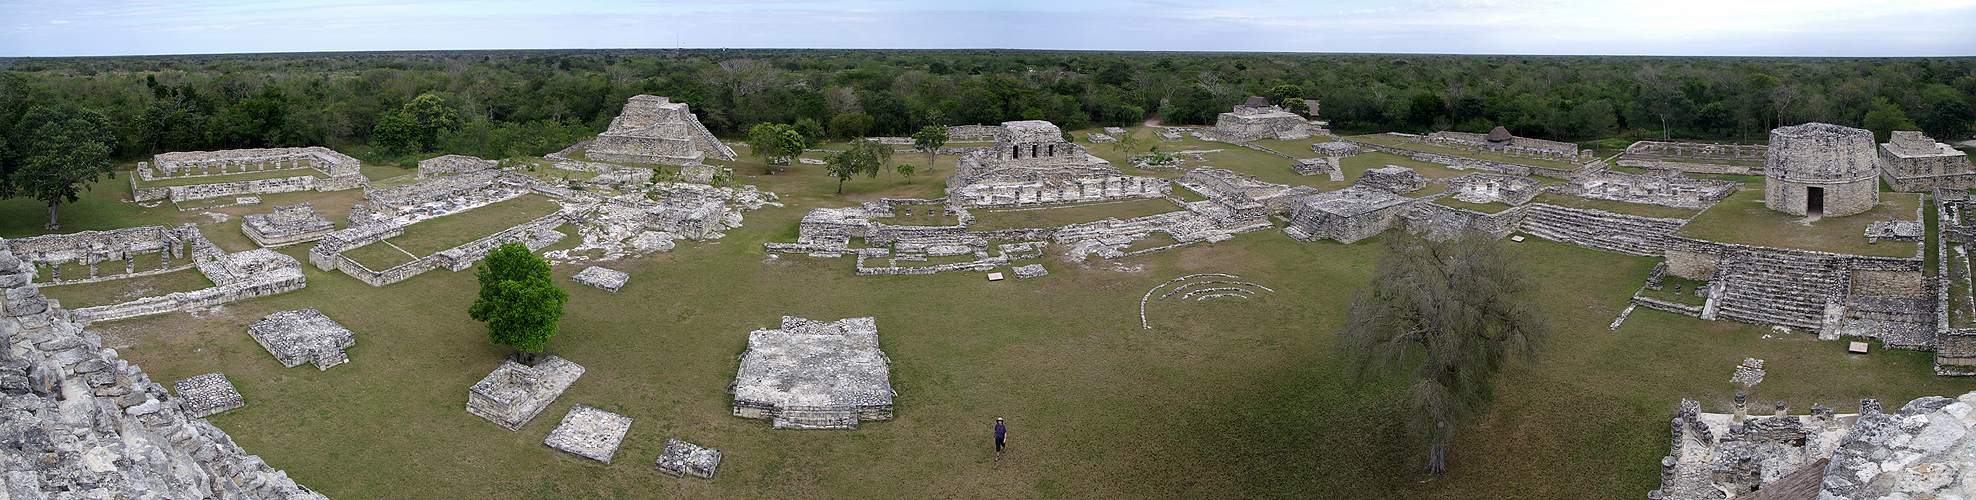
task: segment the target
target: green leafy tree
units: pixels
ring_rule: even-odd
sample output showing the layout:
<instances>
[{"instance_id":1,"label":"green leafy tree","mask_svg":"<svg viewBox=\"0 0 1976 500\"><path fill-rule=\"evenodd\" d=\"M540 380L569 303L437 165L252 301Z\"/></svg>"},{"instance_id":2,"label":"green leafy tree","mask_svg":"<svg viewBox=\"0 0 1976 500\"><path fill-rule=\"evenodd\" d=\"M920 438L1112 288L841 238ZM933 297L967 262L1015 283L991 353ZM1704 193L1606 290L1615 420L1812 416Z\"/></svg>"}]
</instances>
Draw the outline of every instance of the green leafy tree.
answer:
<instances>
[{"instance_id":1,"label":"green leafy tree","mask_svg":"<svg viewBox=\"0 0 1976 500\"><path fill-rule=\"evenodd\" d=\"M791 163L796 156L800 155L808 144L803 135L790 125L763 123L750 128L747 142L755 156L763 160L765 173L771 175L777 170L772 166L778 164L786 165Z\"/></svg>"},{"instance_id":2,"label":"green leafy tree","mask_svg":"<svg viewBox=\"0 0 1976 500\"><path fill-rule=\"evenodd\" d=\"M834 116L830 120L829 128L832 135L846 139L856 139L864 137L874 124L874 120L872 116L862 113L845 113Z\"/></svg>"},{"instance_id":3,"label":"green leafy tree","mask_svg":"<svg viewBox=\"0 0 1976 500\"><path fill-rule=\"evenodd\" d=\"M804 139L805 149L815 148L821 145L823 139L826 135L825 127L817 120L810 118L804 118L796 121L793 125L794 130L800 134Z\"/></svg>"},{"instance_id":4,"label":"green leafy tree","mask_svg":"<svg viewBox=\"0 0 1976 500\"><path fill-rule=\"evenodd\" d=\"M549 262L533 254L522 242L508 242L490 252L481 262L476 274L481 286L479 297L469 308L468 313L474 320L486 322L490 339L493 343L512 347L524 353L537 353L548 340L557 333L559 320L564 314L564 307L568 300L568 292L553 284Z\"/></svg>"},{"instance_id":5,"label":"green leafy tree","mask_svg":"<svg viewBox=\"0 0 1976 500\"><path fill-rule=\"evenodd\" d=\"M390 112L381 117L372 131L371 137L372 145L390 154L409 154L423 149L420 140L421 132L415 119L400 112Z\"/></svg>"},{"instance_id":6,"label":"green leafy tree","mask_svg":"<svg viewBox=\"0 0 1976 500\"><path fill-rule=\"evenodd\" d=\"M1289 108L1295 103L1302 103L1303 90L1301 86L1290 84L1283 84L1274 86L1267 90L1263 96L1268 99L1269 103Z\"/></svg>"},{"instance_id":7,"label":"green leafy tree","mask_svg":"<svg viewBox=\"0 0 1976 500\"><path fill-rule=\"evenodd\" d=\"M1358 295L1348 310L1348 324L1340 333L1339 353L1357 378L1408 371L1413 381L1408 395L1412 416L1410 430L1432 443L1428 468L1437 475L1445 472L1444 450L1455 428L1482 412L1490 395L1492 379L1514 357L1533 361L1550 330L1538 310L1539 297L1521 261L1507 253L1500 242L1475 232L1457 239L1442 241L1402 234L1384 235L1385 254L1374 274L1371 289Z\"/></svg>"},{"instance_id":8,"label":"green leafy tree","mask_svg":"<svg viewBox=\"0 0 1976 500\"><path fill-rule=\"evenodd\" d=\"M929 174L937 165L937 150L945 145L950 138L946 127L938 124L923 127L912 135L915 147L926 152L929 157Z\"/></svg>"},{"instance_id":9,"label":"green leafy tree","mask_svg":"<svg viewBox=\"0 0 1976 500\"><path fill-rule=\"evenodd\" d=\"M18 123L27 132L18 142L7 145L18 158L18 164L0 180L0 198L27 197L48 203L49 221L44 228L51 230L59 229L58 212L60 203L79 201L79 195L102 175L114 175L110 156L117 148L117 139L106 118L96 111L63 105L39 107L29 110Z\"/></svg>"},{"instance_id":10,"label":"green leafy tree","mask_svg":"<svg viewBox=\"0 0 1976 500\"><path fill-rule=\"evenodd\" d=\"M1976 107L1972 107L1970 98L1960 90L1941 84L1935 84L1924 88L1921 94L1924 110L1917 123L1922 131L1930 136L1944 141L1957 142L1967 137L1971 129L1971 122L1976 120Z\"/></svg>"},{"instance_id":11,"label":"green leafy tree","mask_svg":"<svg viewBox=\"0 0 1976 500\"><path fill-rule=\"evenodd\" d=\"M1635 107L1641 114L1656 116L1660 122L1664 140L1671 138L1670 131L1670 122L1688 113L1693 107L1692 101L1683 93L1677 90L1662 90L1642 93L1635 99Z\"/></svg>"},{"instance_id":12,"label":"green leafy tree","mask_svg":"<svg viewBox=\"0 0 1976 500\"><path fill-rule=\"evenodd\" d=\"M1864 115L1863 126L1873 132L1877 142L1886 142L1890 140L1892 131L1909 130L1920 130L1918 126L1897 106L1884 97L1879 97L1874 100L1870 110Z\"/></svg>"},{"instance_id":13,"label":"green leafy tree","mask_svg":"<svg viewBox=\"0 0 1976 500\"><path fill-rule=\"evenodd\" d=\"M833 155L827 161L827 168L832 175L840 180L836 192L841 195L843 182L856 175L863 173L875 178L882 166L889 161L892 151L890 147L872 140L859 139L852 141L847 151Z\"/></svg>"}]
</instances>

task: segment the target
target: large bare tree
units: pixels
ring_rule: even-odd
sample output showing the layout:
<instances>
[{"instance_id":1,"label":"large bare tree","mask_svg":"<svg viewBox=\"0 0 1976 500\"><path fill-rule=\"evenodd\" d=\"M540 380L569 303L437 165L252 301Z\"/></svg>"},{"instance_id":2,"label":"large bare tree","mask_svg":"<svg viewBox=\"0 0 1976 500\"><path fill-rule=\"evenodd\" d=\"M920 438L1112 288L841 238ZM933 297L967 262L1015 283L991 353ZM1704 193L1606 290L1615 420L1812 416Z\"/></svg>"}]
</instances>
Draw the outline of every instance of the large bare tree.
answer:
<instances>
[{"instance_id":1,"label":"large bare tree","mask_svg":"<svg viewBox=\"0 0 1976 500\"><path fill-rule=\"evenodd\" d=\"M1497 240L1473 233L1455 239L1438 240L1399 233L1382 237L1386 252L1374 276L1371 289L1360 294L1350 306L1348 324L1339 334L1338 352L1358 379L1404 373L1414 378L1408 394L1412 416L1409 429L1431 443L1428 470L1437 475L1446 471L1445 449L1455 429L1485 409L1494 375L1516 357L1534 361L1549 330L1538 310L1537 293L1521 261L1507 252Z\"/></svg>"}]
</instances>

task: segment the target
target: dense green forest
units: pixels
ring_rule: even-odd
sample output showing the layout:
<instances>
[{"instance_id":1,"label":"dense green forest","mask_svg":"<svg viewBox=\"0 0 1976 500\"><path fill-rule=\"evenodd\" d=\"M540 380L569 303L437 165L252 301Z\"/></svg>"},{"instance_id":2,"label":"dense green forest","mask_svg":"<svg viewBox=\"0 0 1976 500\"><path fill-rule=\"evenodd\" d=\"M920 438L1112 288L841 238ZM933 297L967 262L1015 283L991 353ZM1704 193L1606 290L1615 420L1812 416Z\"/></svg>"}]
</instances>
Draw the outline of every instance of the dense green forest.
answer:
<instances>
[{"instance_id":1,"label":"dense green forest","mask_svg":"<svg viewBox=\"0 0 1976 500\"><path fill-rule=\"evenodd\" d=\"M1612 137L1656 137L1761 140L1774 125L1818 121L1878 129L1919 128L1942 141L1966 138L1976 116L1976 58L1771 58L1121 52L981 50L544 50L200 55L0 59L0 159L9 170L20 163L35 121L80 114L109 125L114 157L129 159L167 151L317 145L347 149L376 162L444 152L490 157L546 154L605 129L629 95L653 94L688 103L715 133L737 138L757 123L792 123L814 135L907 135L927 124L988 124L1017 119L1046 119L1071 129L1136 123L1156 116L1166 124L1203 124L1250 95L1316 99L1333 128L1342 132L1458 130L1483 132L1499 124L1522 136L1580 141Z\"/></svg>"}]
</instances>

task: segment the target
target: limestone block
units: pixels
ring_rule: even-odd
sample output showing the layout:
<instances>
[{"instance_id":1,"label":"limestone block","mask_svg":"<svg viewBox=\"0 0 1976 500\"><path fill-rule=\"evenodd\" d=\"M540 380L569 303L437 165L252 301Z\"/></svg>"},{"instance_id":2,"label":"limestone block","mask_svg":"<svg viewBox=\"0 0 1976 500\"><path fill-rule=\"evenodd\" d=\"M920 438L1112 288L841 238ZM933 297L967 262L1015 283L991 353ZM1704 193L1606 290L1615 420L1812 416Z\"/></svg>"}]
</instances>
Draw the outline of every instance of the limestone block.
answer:
<instances>
[{"instance_id":1,"label":"limestone block","mask_svg":"<svg viewBox=\"0 0 1976 500\"><path fill-rule=\"evenodd\" d=\"M175 381L174 388L189 413L196 418L201 418L233 409L244 407L244 399L231 383L222 373L215 372Z\"/></svg>"},{"instance_id":2,"label":"limestone block","mask_svg":"<svg viewBox=\"0 0 1976 500\"><path fill-rule=\"evenodd\" d=\"M781 329L763 329L750 332L748 351L743 352L737 376L729 391L735 395L734 415L749 418L767 418L778 428L821 429L855 429L860 420L884 420L892 418L892 398L896 395L889 383L889 359L879 350L876 325L872 318L853 318L827 323L785 316Z\"/></svg>"},{"instance_id":3,"label":"limestone block","mask_svg":"<svg viewBox=\"0 0 1976 500\"><path fill-rule=\"evenodd\" d=\"M354 333L312 308L274 313L249 326L248 333L280 362L289 367L294 367L306 362L312 362L321 370L349 361L344 350L354 345Z\"/></svg>"},{"instance_id":4,"label":"limestone block","mask_svg":"<svg viewBox=\"0 0 1976 500\"><path fill-rule=\"evenodd\" d=\"M608 464L632 423L633 419L581 404L576 404L544 441L547 446L582 457Z\"/></svg>"},{"instance_id":5,"label":"limestone block","mask_svg":"<svg viewBox=\"0 0 1976 500\"><path fill-rule=\"evenodd\" d=\"M1015 276L1020 279L1024 279L1043 276L1049 274L1042 264L1030 264L1028 265L1014 267L1012 270Z\"/></svg>"},{"instance_id":6,"label":"limestone block","mask_svg":"<svg viewBox=\"0 0 1976 500\"><path fill-rule=\"evenodd\" d=\"M660 471L676 477L689 475L711 480L722 458L721 451L674 439L668 439L667 445L655 464Z\"/></svg>"}]
</instances>

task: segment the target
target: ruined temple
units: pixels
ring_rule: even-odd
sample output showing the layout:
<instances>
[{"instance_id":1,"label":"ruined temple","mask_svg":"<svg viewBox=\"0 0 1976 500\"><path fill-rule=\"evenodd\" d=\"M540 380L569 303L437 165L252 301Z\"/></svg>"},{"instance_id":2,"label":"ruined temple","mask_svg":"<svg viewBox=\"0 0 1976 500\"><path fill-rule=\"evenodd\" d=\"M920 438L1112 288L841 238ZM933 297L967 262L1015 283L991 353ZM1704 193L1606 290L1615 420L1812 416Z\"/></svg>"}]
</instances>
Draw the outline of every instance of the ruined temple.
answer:
<instances>
[{"instance_id":1,"label":"ruined temple","mask_svg":"<svg viewBox=\"0 0 1976 500\"><path fill-rule=\"evenodd\" d=\"M1894 190L1901 191L1926 191L1937 187L1963 189L1976 188L1976 166L1972 166L1967 154L1916 131L1893 131L1889 142L1880 145L1878 152L1882 165L1881 175Z\"/></svg>"},{"instance_id":2,"label":"ruined temple","mask_svg":"<svg viewBox=\"0 0 1976 500\"><path fill-rule=\"evenodd\" d=\"M607 130L591 144L586 154L594 160L629 163L676 165L698 165L705 159L733 160L737 157L733 150L721 142L701 123L685 103L675 103L664 97L641 94L631 97Z\"/></svg>"},{"instance_id":3,"label":"ruined temple","mask_svg":"<svg viewBox=\"0 0 1976 500\"><path fill-rule=\"evenodd\" d=\"M1240 141L1263 139L1292 140L1309 138L1311 134L1309 123L1302 117L1281 107L1270 104L1267 99L1259 96L1252 96L1244 103L1236 106L1229 112L1219 114L1213 132L1226 139Z\"/></svg>"},{"instance_id":4,"label":"ruined temple","mask_svg":"<svg viewBox=\"0 0 1976 500\"><path fill-rule=\"evenodd\" d=\"M1765 160L1766 193L1765 204L1770 209L1796 215L1846 216L1871 210L1878 202L1879 165L1872 133L1867 130L1822 123L1808 123L1800 125L1783 127L1771 130L1768 155Z\"/></svg>"},{"instance_id":5,"label":"ruined temple","mask_svg":"<svg viewBox=\"0 0 1976 500\"><path fill-rule=\"evenodd\" d=\"M1084 147L1065 140L1058 126L1043 120L1005 122L998 133L996 145L964 155L957 161L955 172L948 180L947 192L951 204L961 207L987 207L1098 201L1138 197L1159 199L1171 191L1166 179L1124 175L1106 160L1090 155Z\"/></svg>"}]
</instances>

